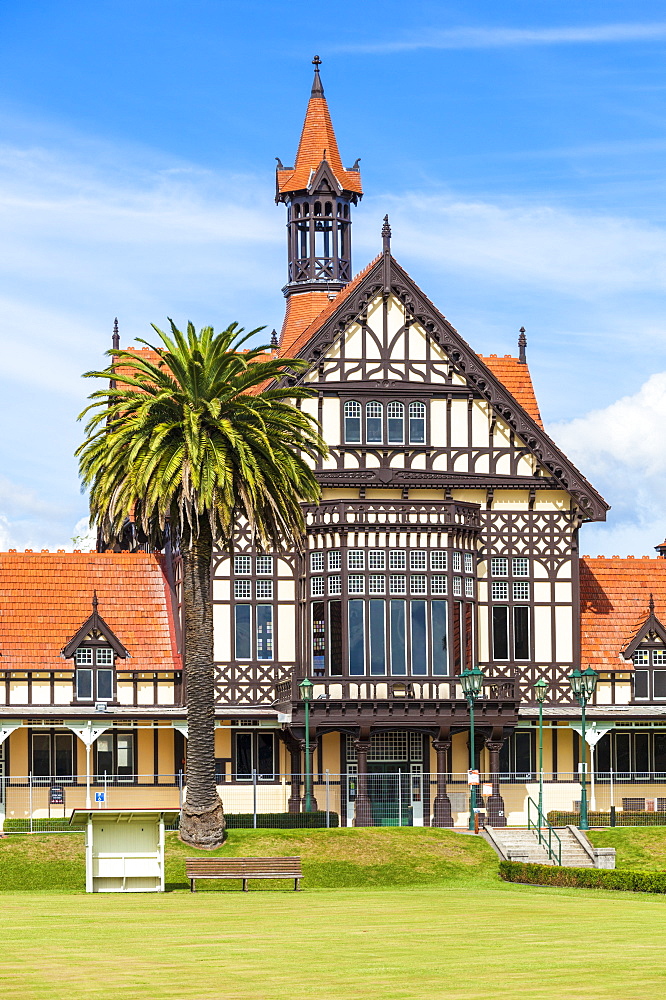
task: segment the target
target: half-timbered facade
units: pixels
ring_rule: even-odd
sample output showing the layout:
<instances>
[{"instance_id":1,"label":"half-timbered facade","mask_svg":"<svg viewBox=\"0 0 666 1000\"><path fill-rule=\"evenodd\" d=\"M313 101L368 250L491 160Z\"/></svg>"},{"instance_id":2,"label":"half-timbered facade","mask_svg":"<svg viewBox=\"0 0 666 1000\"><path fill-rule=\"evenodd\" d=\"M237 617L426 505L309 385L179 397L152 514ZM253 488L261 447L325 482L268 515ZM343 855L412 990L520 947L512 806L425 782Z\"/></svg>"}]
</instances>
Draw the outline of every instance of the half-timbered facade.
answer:
<instances>
[{"instance_id":1,"label":"half-timbered facade","mask_svg":"<svg viewBox=\"0 0 666 1000\"><path fill-rule=\"evenodd\" d=\"M605 519L607 504L544 431L527 363L525 333L521 329L517 357L480 357L393 257L388 218L384 219L380 253L352 279L352 212L363 196L359 166L343 167L316 60L314 82L294 167L277 166L275 200L287 210L287 270L285 323L272 349L308 362L302 381L313 393L302 405L319 422L330 452L314 469L322 490L321 503L304 507L308 535L303 551L259 552L239 524L234 552L216 551L210 573L214 608L216 695L216 767L223 801L247 812L253 785L276 789L274 811L303 809L303 773L342 775L337 803L342 823L370 824L386 820L369 779L374 775L408 775L406 813L414 823L449 825L464 822L465 796L450 778L469 767L469 709L460 685L461 671L479 664L485 681L476 706L475 760L488 781L484 802L490 822L499 825L523 815L508 784L533 782L537 770L536 681L546 680L543 771L575 800L575 774L580 757L579 708L571 696L568 675L574 667L593 666L601 675L588 715L602 734L596 749L598 771L645 778L644 802L659 800L658 775L666 779L666 545L657 560L580 559L579 536L586 522ZM143 552L130 525L117 553L11 553L0 555L0 765L5 775L29 775L49 781L106 780L139 797L184 780L187 730L180 655L178 556ZM306 708L298 687L305 677L314 685L308 712L311 761L304 760ZM3 789L0 810L13 811Z\"/></svg>"}]
</instances>

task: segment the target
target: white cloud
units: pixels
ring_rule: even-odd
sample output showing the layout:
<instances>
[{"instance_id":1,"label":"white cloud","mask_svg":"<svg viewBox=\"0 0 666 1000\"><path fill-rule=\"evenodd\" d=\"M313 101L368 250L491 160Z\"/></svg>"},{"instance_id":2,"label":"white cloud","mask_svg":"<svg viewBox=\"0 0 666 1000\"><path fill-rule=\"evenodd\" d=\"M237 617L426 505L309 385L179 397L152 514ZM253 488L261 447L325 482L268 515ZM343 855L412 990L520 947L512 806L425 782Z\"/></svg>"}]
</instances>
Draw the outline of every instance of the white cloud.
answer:
<instances>
[{"instance_id":1,"label":"white cloud","mask_svg":"<svg viewBox=\"0 0 666 1000\"><path fill-rule=\"evenodd\" d=\"M585 416L570 421L551 425L548 429L553 438L612 505L607 524L584 527L582 531L582 549L593 554L615 554L654 555L654 548L666 534L666 448L664 444L664 428L666 424L666 371L651 376L637 393L621 398L606 408L592 411Z\"/></svg>"},{"instance_id":2,"label":"white cloud","mask_svg":"<svg viewBox=\"0 0 666 1000\"><path fill-rule=\"evenodd\" d=\"M403 38L336 47L338 51L373 53L390 53L423 49L471 49L517 47L540 45L618 43L640 41L656 41L666 38L666 22L649 23L621 23L601 25L524 29L498 27L484 28L463 27L445 30L424 29L418 33L414 32Z\"/></svg>"},{"instance_id":3,"label":"white cloud","mask_svg":"<svg viewBox=\"0 0 666 1000\"><path fill-rule=\"evenodd\" d=\"M585 214L547 205L504 201L500 204L483 201L463 201L447 195L408 193L401 197L384 196L380 202L389 209L397 254L425 260L431 265L455 273L475 274L509 282L514 286L531 285L590 300L608 292L649 290L666 291L666 233L663 229L634 219L591 213Z\"/></svg>"}]
</instances>

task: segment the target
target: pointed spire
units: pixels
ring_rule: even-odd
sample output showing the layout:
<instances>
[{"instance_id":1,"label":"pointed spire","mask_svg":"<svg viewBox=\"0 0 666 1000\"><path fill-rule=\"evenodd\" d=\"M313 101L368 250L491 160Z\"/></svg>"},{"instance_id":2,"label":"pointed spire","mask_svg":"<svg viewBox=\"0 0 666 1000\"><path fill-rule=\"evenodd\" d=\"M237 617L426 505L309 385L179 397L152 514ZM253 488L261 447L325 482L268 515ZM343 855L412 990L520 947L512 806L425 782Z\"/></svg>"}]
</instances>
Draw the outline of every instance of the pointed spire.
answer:
<instances>
[{"instance_id":1,"label":"pointed spire","mask_svg":"<svg viewBox=\"0 0 666 1000\"><path fill-rule=\"evenodd\" d=\"M525 331L525 327L521 327L519 333L518 343L519 353L519 363L526 364L526 352L527 340Z\"/></svg>"},{"instance_id":2,"label":"pointed spire","mask_svg":"<svg viewBox=\"0 0 666 1000\"><path fill-rule=\"evenodd\" d=\"M383 253L390 253L391 229L389 222L389 217L387 213L384 218L381 232L383 244Z\"/></svg>"},{"instance_id":3,"label":"pointed spire","mask_svg":"<svg viewBox=\"0 0 666 1000\"><path fill-rule=\"evenodd\" d=\"M94 589L93 594L92 603L93 613L97 615L98 603L97 593Z\"/></svg>"},{"instance_id":4,"label":"pointed spire","mask_svg":"<svg viewBox=\"0 0 666 1000\"><path fill-rule=\"evenodd\" d=\"M655 607L654 602L653 595L651 592L649 600L649 612L650 616L654 616L654 609Z\"/></svg>"},{"instance_id":5,"label":"pointed spire","mask_svg":"<svg viewBox=\"0 0 666 1000\"><path fill-rule=\"evenodd\" d=\"M112 347L114 350L118 350L120 346L119 329L118 324L118 320L117 316L114 321L112 340Z\"/></svg>"},{"instance_id":6,"label":"pointed spire","mask_svg":"<svg viewBox=\"0 0 666 1000\"><path fill-rule=\"evenodd\" d=\"M324 91L319 72L319 67L322 61L318 55L315 55L312 61L314 68L314 78L311 93L311 97L324 98Z\"/></svg>"},{"instance_id":7,"label":"pointed spire","mask_svg":"<svg viewBox=\"0 0 666 1000\"><path fill-rule=\"evenodd\" d=\"M277 349L279 345L278 337L276 329L273 329L271 334L270 345L272 349Z\"/></svg>"}]
</instances>

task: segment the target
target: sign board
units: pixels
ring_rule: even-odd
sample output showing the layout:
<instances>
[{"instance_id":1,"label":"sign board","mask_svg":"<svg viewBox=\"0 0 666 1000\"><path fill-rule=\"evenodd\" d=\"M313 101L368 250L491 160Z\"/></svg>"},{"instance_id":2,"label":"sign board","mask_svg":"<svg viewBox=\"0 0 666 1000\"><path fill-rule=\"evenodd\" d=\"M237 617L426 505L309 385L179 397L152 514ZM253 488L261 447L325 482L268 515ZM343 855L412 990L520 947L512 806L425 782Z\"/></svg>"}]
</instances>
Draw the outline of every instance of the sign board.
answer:
<instances>
[{"instance_id":1,"label":"sign board","mask_svg":"<svg viewBox=\"0 0 666 1000\"><path fill-rule=\"evenodd\" d=\"M484 797L491 796L493 792L493 787L491 783L483 783L482 788L482 794Z\"/></svg>"},{"instance_id":2,"label":"sign board","mask_svg":"<svg viewBox=\"0 0 666 1000\"><path fill-rule=\"evenodd\" d=\"M104 803L105 801L105 797L106 793L105 792L101 792L97 791L99 792L95 792L95 802L100 803Z\"/></svg>"},{"instance_id":3,"label":"sign board","mask_svg":"<svg viewBox=\"0 0 666 1000\"><path fill-rule=\"evenodd\" d=\"M470 769L468 772L468 785L479 785L480 781L479 771Z\"/></svg>"},{"instance_id":4,"label":"sign board","mask_svg":"<svg viewBox=\"0 0 666 1000\"><path fill-rule=\"evenodd\" d=\"M50 789L49 801L50 805L64 805L64 787L52 785Z\"/></svg>"}]
</instances>

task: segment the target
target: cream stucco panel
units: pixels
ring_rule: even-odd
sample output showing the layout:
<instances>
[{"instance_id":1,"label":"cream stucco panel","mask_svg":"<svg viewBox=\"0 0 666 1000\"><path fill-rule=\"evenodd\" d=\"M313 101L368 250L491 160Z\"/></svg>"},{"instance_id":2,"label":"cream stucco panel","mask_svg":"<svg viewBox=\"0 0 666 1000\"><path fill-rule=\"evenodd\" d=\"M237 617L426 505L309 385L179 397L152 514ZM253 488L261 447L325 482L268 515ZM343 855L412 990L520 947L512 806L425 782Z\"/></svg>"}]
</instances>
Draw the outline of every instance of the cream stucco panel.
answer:
<instances>
[{"instance_id":1,"label":"cream stucco panel","mask_svg":"<svg viewBox=\"0 0 666 1000\"><path fill-rule=\"evenodd\" d=\"M571 583L560 582L556 582L554 586L555 588L555 601L558 603L566 603L570 604L572 601L572 587Z\"/></svg>"},{"instance_id":2,"label":"cream stucco panel","mask_svg":"<svg viewBox=\"0 0 666 1000\"><path fill-rule=\"evenodd\" d=\"M230 604L214 604L213 610L214 654L215 661L220 662L230 661L231 657L231 637L232 625L230 611Z\"/></svg>"},{"instance_id":3,"label":"cream stucco panel","mask_svg":"<svg viewBox=\"0 0 666 1000\"><path fill-rule=\"evenodd\" d=\"M213 582L213 597L214 601L226 601L230 600L230 580L223 580L216 578Z\"/></svg>"},{"instance_id":4,"label":"cream stucco panel","mask_svg":"<svg viewBox=\"0 0 666 1000\"><path fill-rule=\"evenodd\" d=\"M341 443L341 400L337 397L327 397L323 399L322 416L322 435L329 446Z\"/></svg>"},{"instance_id":5,"label":"cream stucco panel","mask_svg":"<svg viewBox=\"0 0 666 1000\"><path fill-rule=\"evenodd\" d=\"M277 648L278 659L282 662L293 662L295 659L295 633L296 629L295 620L295 607L292 605L280 605L278 608L278 626L277 635L278 639Z\"/></svg>"},{"instance_id":6,"label":"cream stucco panel","mask_svg":"<svg viewBox=\"0 0 666 1000\"><path fill-rule=\"evenodd\" d=\"M569 662L573 660L573 619L571 607L560 606L555 608L556 657L558 660Z\"/></svg>"},{"instance_id":7,"label":"cream stucco panel","mask_svg":"<svg viewBox=\"0 0 666 1000\"><path fill-rule=\"evenodd\" d=\"M551 618L551 612L550 607L540 607L538 606L534 608L534 641L535 659L547 662L552 661Z\"/></svg>"},{"instance_id":8,"label":"cream stucco panel","mask_svg":"<svg viewBox=\"0 0 666 1000\"><path fill-rule=\"evenodd\" d=\"M127 681L119 681L117 684L117 696L118 702L122 705L131 705L134 703L133 684Z\"/></svg>"},{"instance_id":9,"label":"cream stucco panel","mask_svg":"<svg viewBox=\"0 0 666 1000\"><path fill-rule=\"evenodd\" d=\"M472 408L472 446L477 447L487 447L489 440L489 424L487 406L483 401L474 400Z\"/></svg>"},{"instance_id":10,"label":"cream stucco panel","mask_svg":"<svg viewBox=\"0 0 666 1000\"><path fill-rule=\"evenodd\" d=\"M550 603L551 597L551 584L548 582L535 582L533 586L534 588L534 601L538 603Z\"/></svg>"}]
</instances>

